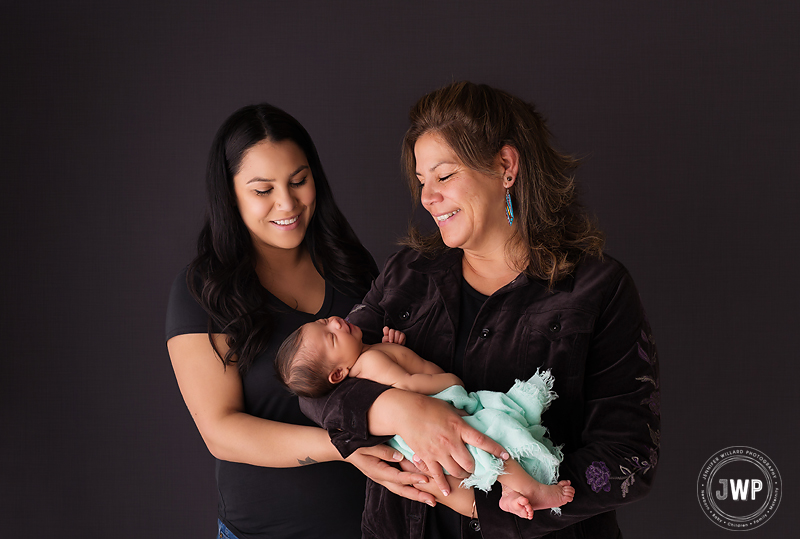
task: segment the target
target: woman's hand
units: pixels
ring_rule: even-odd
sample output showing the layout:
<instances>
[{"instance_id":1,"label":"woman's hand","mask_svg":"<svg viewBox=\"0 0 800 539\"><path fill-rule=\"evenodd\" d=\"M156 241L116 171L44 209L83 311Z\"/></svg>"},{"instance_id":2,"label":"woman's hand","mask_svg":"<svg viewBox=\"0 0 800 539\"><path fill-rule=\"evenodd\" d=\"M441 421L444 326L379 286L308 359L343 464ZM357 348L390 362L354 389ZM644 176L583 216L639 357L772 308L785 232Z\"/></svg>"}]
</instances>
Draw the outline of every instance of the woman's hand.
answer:
<instances>
[{"instance_id":1,"label":"woman's hand","mask_svg":"<svg viewBox=\"0 0 800 539\"><path fill-rule=\"evenodd\" d=\"M403 457L399 452L388 446L382 444L372 447L364 447L357 450L344 460L358 468L365 476L382 485L395 494L433 506L435 505L435 499L433 495L416 489L413 485L425 485L428 481L427 476L421 473L412 465L405 466L405 471L389 464L404 461Z\"/></svg>"},{"instance_id":2,"label":"woman's hand","mask_svg":"<svg viewBox=\"0 0 800 539\"><path fill-rule=\"evenodd\" d=\"M419 469L430 476L446 497L452 491L444 472L444 468L455 478L464 479L474 471L474 462L465 444L472 445L504 460L509 458L508 453L492 439L469 426L452 406L440 400L413 393L395 389L390 389L380 395L369 410L368 419L371 433L377 435L399 434L415 453L414 462Z\"/></svg>"}]
</instances>

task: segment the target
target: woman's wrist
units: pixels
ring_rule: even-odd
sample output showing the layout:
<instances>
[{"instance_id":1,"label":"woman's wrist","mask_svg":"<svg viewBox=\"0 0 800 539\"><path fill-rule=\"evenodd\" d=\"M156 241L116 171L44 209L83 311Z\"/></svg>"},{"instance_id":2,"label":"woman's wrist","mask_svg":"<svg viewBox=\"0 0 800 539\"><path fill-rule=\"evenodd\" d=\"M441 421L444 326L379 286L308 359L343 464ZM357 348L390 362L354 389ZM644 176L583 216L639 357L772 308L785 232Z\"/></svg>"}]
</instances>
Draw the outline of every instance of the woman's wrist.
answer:
<instances>
[{"instance_id":1,"label":"woman's wrist","mask_svg":"<svg viewBox=\"0 0 800 539\"><path fill-rule=\"evenodd\" d=\"M344 461L345 459L340 453L336 447L334 446L328 433L325 429L317 428L320 439L319 446L322 453L320 462L325 462Z\"/></svg>"},{"instance_id":2,"label":"woman's wrist","mask_svg":"<svg viewBox=\"0 0 800 539\"><path fill-rule=\"evenodd\" d=\"M298 466L303 466L325 462L340 461L344 460L332 443L326 430L316 427L304 427L302 438L298 437L297 441L303 440L302 445L295 448L293 457L296 461Z\"/></svg>"}]
</instances>

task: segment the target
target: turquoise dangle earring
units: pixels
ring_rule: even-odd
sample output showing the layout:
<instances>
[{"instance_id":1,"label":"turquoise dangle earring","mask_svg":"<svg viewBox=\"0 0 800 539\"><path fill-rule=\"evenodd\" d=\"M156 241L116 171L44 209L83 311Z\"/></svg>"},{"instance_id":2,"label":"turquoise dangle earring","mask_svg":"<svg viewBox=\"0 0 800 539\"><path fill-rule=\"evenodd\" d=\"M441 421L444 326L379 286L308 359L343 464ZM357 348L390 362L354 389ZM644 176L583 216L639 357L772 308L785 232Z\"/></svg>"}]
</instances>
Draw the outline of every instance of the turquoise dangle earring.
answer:
<instances>
[{"instance_id":1,"label":"turquoise dangle earring","mask_svg":"<svg viewBox=\"0 0 800 539\"><path fill-rule=\"evenodd\" d=\"M509 225L510 226L513 224L514 216L511 198L508 187L506 190L506 214ZM509 183L513 179L508 178Z\"/></svg>"}]
</instances>

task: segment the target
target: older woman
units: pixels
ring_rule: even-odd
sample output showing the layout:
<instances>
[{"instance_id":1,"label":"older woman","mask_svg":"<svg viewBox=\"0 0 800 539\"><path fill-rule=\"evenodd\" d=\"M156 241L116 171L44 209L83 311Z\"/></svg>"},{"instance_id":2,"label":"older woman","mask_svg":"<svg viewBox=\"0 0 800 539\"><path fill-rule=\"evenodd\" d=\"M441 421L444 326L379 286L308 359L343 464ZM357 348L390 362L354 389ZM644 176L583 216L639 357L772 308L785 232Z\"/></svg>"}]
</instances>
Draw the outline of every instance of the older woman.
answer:
<instances>
[{"instance_id":1,"label":"older woman","mask_svg":"<svg viewBox=\"0 0 800 539\"><path fill-rule=\"evenodd\" d=\"M435 509L405 498L415 497L398 485L369 483L362 531L367 538L483 537L574 537L617 538L619 534L614 509L643 497L652 485L659 448L659 390L655 345L633 281L622 264L602 253L603 237L577 201L571 170L576 162L551 148L548 129L534 107L504 92L485 86L462 82L449 85L422 98L412 110L402 151L412 191L435 221L436 231L426 235L412 229L405 248L391 258L361 304L351 312L349 320L362 328L366 340L379 341L384 324L404 331L410 348L459 376L470 390L506 391L517 379L527 379L538 369L551 369L559 397L542 419L555 443L563 445L564 459L559 474L576 488L575 500L563 507L561 516L538 510L530 522L500 510L499 488L486 495L446 497L473 465L464 445L467 430L457 414L435 399L389 388L376 398L370 381L350 379L324 399L301 402L304 411L328 428L335 446L345 455L383 435L400 434L420 458L417 466L434 480L442 492L422 484L417 500L440 502Z\"/></svg>"}]
</instances>

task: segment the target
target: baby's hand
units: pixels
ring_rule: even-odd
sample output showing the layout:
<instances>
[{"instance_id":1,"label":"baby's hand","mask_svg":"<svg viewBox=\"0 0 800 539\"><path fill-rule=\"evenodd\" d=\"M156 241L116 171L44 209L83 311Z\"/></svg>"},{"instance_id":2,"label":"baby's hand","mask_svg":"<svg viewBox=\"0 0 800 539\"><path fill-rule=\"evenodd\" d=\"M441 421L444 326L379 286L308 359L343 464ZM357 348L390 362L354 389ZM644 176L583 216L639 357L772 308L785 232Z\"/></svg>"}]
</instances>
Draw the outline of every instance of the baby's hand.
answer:
<instances>
[{"instance_id":1,"label":"baby's hand","mask_svg":"<svg viewBox=\"0 0 800 539\"><path fill-rule=\"evenodd\" d=\"M401 345L405 345L406 338L404 333L400 331L395 329L390 329L387 325L383 329L383 334L382 343L392 343Z\"/></svg>"}]
</instances>

